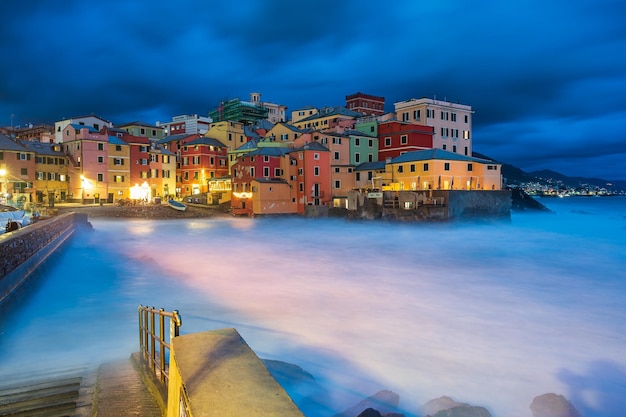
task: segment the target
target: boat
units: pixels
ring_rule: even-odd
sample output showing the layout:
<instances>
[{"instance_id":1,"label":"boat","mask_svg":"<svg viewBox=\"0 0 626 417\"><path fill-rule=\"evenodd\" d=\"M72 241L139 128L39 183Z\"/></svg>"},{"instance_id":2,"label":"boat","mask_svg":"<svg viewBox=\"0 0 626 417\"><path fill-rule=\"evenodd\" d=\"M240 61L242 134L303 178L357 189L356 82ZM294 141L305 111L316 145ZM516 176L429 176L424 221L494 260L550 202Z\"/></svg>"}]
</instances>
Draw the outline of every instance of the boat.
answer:
<instances>
[{"instance_id":1,"label":"boat","mask_svg":"<svg viewBox=\"0 0 626 417\"><path fill-rule=\"evenodd\" d=\"M172 199L168 200L168 205L175 210L184 211L186 210L186 205L182 203L175 200L170 200Z\"/></svg>"}]
</instances>

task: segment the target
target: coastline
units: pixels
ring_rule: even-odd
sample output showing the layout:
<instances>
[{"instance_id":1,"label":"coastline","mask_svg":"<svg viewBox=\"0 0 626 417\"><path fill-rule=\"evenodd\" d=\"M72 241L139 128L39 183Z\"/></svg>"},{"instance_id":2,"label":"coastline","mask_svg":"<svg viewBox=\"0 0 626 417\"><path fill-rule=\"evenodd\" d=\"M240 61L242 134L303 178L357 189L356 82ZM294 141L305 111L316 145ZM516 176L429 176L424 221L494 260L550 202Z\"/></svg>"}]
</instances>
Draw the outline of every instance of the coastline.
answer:
<instances>
[{"instance_id":1,"label":"coastline","mask_svg":"<svg viewBox=\"0 0 626 417\"><path fill-rule=\"evenodd\" d=\"M98 218L125 219L140 219L163 220L203 218L224 217L232 217L227 207L221 206L210 206L195 204L186 204L187 207L185 211L178 211L165 204L156 205L152 204L131 206L120 206L112 204L105 204L101 206L97 204L88 205L76 204L57 204L54 209L49 210L56 210L56 215L71 212L87 214L89 219Z\"/></svg>"}]
</instances>

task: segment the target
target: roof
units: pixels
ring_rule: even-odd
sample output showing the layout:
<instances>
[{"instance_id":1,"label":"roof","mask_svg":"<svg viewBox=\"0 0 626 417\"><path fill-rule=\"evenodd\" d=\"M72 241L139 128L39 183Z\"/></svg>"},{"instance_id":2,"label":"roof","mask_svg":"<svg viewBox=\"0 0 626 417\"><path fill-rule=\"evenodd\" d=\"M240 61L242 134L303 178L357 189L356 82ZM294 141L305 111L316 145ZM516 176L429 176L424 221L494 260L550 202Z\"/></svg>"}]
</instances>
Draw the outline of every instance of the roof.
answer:
<instances>
[{"instance_id":1,"label":"roof","mask_svg":"<svg viewBox=\"0 0 626 417\"><path fill-rule=\"evenodd\" d=\"M349 136L359 136L373 138L377 138L377 136L375 135L371 135L367 133L361 131L350 129L346 130L343 133Z\"/></svg>"},{"instance_id":2,"label":"roof","mask_svg":"<svg viewBox=\"0 0 626 417\"><path fill-rule=\"evenodd\" d=\"M209 137L203 136L198 138L197 138L186 143L185 144L186 146L199 145L205 145L226 148L226 146L221 142L217 139Z\"/></svg>"},{"instance_id":3,"label":"roof","mask_svg":"<svg viewBox=\"0 0 626 417\"><path fill-rule=\"evenodd\" d=\"M261 183L274 183L283 184L287 184L289 183L285 180L280 178L271 178L257 177L259 178L255 178L252 180Z\"/></svg>"},{"instance_id":4,"label":"roof","mask_svg":"<svg viewBox=\"0 0 626 417\"><path fill-rule=\"evenodd\" d=\"M39 155L58 156L65 156L63 152L54 150L53 144L30 141L21 141L21 144L30 151L34 152ZM58 143L56 146L60 146Z\"/></svg>"},{"instance_id":5,"label":"roof","mask_svg":"<svg viewBox=\"0 0 626 417\"><path fill-rule=\"evenodd\" d=\"M443 160L460 161L484 163L486 160L471 157L454 153L436 148L434 149L430 149L419 151L408 152L392 159L390 163L398 163L429 160Z\"/></svg>"},{"instance_id":6,"label":"roof","mask_svg":"<svg viewBox=\"0 0 626 417\"><path fill-rule=\"evenodd\" d=\"M108 138L108 140L110 144L119 145L128 145L128 143L127 143L118 137L117 136L109 135Z\"/></svg>"},{"instance_id":7,"label":"roof","mask_svg":"<svg viewBox=\"0 0 626 417\"><path fill-rule=\"evenodd\" d=\"M163 129L163 128L147 122L139 121L129 122L131 123L120 124L116 126L119 128L131 126L140 126L154 128Z\"/></svg>"},{"instance_id":8,"label":"roof","mask_svg":"<svg viewBox=\"0 0 626 417\"><path fill-rule=\"evenodd\" d=\"M329 149L318 142L307 142L306 144L298 148L293 149L289 151L292 152L307 150L328 151L329 151Z\"/></svg>"},{"instance_id":9,"label":"roof","mask_svg":"<svg viewBox=\"0 0 626 417\"><path fill-rule=\"evenodd\" d=\"M168 143L174 141L180 141L192 136L197 136L196 134L184 133L180 134L178 134L167 136L157 141L157 143L161 144Z\"/></svg>"},{"instance_id":10,"label":"roof","mask_svg":"<svg viewBox=\"0 0 626 417\"><path fill-rule=\"evenodd\" d=\"M246 125L245 127L244 125L244 135L249 138L255 138L260 137L258 138L262 137L256 132L255 127Z\"/></svg>"},{"instance_id":11,"label":"roof","mask_svg":"<svg viewBox=\"0 0 626 417\"><path fill-rule=\"evenodd\" d=\"M355 171L373 171L384 170L385 168L386 162L384 161L375 161L371 162L366 162L359 165L355 167Z\"/></svg>"},{"instance_id":12,"label":"roof","mask_svg":"<svg viewBox=\"0 0 626 417\"><path fill-rule=\"evenodd\" d=\"M258 138L254 138L240 146L241 147L236 148L237 151L242 150L240 151L256 149L258 146L258 142L263 138L259 137Z\"/></svg>"},{"instance_id":13,"label":"roof","mask_svg":"<svg viewBox=\"0 0 626 417\"><path fill-rule=\"evenodd\" d=\"M340 115L348 117L352 117L357 118L362 117L362 113L355 112L344 107L338 106L334 107L330 107L322 108L319 113L315 114L300 120L296 123L300 123L305 121L314 120L335 115Z\"/></svg>"},{"instance_id":14,"label":"roof","mask_svg":"<svg viewBox=\"0 0 626 417\"><path fill-rule=\"evenodd\" d=\"M5 135L0 135L0 150L17 151L27 151L28 149L23 146L19 143Z\"/></svg>"},{"instance_id":15,"label":"roof","mask_svg":"<svg viewBox=\"0 0 626 417\"><path fill-rule=\"evenodd\" d=\"M91 126L82 125L78 124L71 123L69 126L70 126L76 130L89 129L87 130L91 133L97 133L100 131Z\"/></svg>"},{"instance_id":16,"label":"roof","mask_svg":"<svg viewBox=\"0 0 626 417\"><path fill-rule=\"evenodd\" d=\"M269 156L280 157L285 155L289 153L291 150L283 147L260 147L244 155L247 156Z\"/></svg>"}]
</instances>

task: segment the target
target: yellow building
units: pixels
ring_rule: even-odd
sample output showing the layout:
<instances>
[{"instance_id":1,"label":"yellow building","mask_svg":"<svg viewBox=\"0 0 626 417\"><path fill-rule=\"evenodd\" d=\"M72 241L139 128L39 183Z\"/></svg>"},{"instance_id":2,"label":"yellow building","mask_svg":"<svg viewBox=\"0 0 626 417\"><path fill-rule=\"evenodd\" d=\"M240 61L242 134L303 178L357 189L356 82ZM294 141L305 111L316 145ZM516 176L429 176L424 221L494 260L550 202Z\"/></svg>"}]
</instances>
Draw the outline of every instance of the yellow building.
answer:
<instances>
[{"instance_id":1,"label":"yellow building","mask_svg":"<svg viewBox=\"0 0 626 417\"><path fill-rule=\"evenodd\" d=\"M296 139L304 133L298 128L294 126L284 123L277 123L269 130L265 136L265 140L267 141L279 143L287 145L293 144Z\"/></svg>"},{"instance_id":2,"label":"yellow building","mask_svg":"<svg viewBox=\"0 0 626 417\"><path fill-rule=\"evenodd\" d=\"M227 147L229 153L234 150L245 144L247 140L244 129L244 125L242 123L230 121L221 121L219 122L211 123L210 127L204 136L216 139ZM236 160L235 156L231 154L229 157L229 168L234 164Z\"/></svg>"},{"instance_id":3,"label":"yellow building","mask_svg":"<svg viewBox=\"0 0 626 417\"><path fill-rule=\"evenodd\" d=\"M33 188L35 191L35 203L52 205L56 202L63 202L67 199L69 179L68 175L69 161L68 157L61 151L61 145L27 141L23 141L22 144L29 150L35 153L35 175L33 183Z\"/></svg>"},{"instance_id":4,"label":"yellow building","mask_svg":"<svg viewBox=\"0 0 626 417\"><path fill-rule=\"evenodd\" d=\"M130 145L116 136L109 136L108 149L108 174L109 178L108 182L109 186L108 191L108 201L113 202L122 199L126 199L130 198Z\"/></svg>"},{"instance_id":5,"label":"yellow building","mask_svg":"<svg viewBox=\"0 0 626 417\"><path fill-rule=\"evenodd\" d=\"M421 151L409 152L399 156L386 163L385 170L386 176L389 180L387 190L399 191L408 190L502 190L501 164L496 162L457 154L439 149L430 149Z\"/></svg>"}]
</instances>

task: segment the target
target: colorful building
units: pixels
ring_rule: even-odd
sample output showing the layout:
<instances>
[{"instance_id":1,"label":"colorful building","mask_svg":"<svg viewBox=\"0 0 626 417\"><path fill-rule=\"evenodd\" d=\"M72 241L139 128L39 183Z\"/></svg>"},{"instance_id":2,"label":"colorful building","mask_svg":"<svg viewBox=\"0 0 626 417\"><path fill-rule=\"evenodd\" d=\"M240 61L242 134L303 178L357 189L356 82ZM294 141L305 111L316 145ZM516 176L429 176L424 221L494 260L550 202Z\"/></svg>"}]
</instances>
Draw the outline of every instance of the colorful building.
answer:
<instances>
[{"instance_id":1,"label":"colorful building","mask_svg":"<svg viewBox=\"0 0 626 417\"><path fill-rule=\"evenodd\" d=\"M404 122L420 124L433 127L433 143L432 147L467 156L472 156L472 119L473 111L471 106L434 99L424 98L420 99L412 99L400 102L394 103L397 120Z\"/></svg>"},{"instance_id":2,"label":"colorful building","mask_svg":"<svg viewBox=\"0 0 626 417\"><path fill-rule=\"evenodd\" d=\"M201 136L184 143L180 152L180 157L181 161L179 173L181 178L180 185L180 194L183 196L209 192L209 181L215 178L229 175L227 146L217 139L205 136Z\"/></svg>"},{"instance_id":3,"label":"colorful building","mask_svg":"<svg viewBox=\"0 0 626 417\"><path fill-rule=\"evenodd\" d=\"M359 113L364 116L377 116L385 114L385 98L383 97L370 95L359 92L346 96L346 108Z\"/></svg>"},{"instance_id":4,"label":"colorful building","mask_svg":"<svg viewBox=\"0 0 626 417\"><path fill-rule=\"evenodd\" d=\"M296 121L292 120L291 124L301 129L307 129L322 130L340 127L346 129L353 129L358 118L362 116L360 113L338 106L336 107L328 107L320 109L318 112L310 116Z\"/></svg>"},{"instance_id":5,"label":"colorful building","mask_svg":"<svg viewBox=\"0 0 626 417\"><path fill-rule=\"evenodd\" d=\"M379 147L378 156L378 160L385 160L389 158L394 158L404 153L409 152L430 149L433 147L433 127L404 122L394 120L380 123L378 126L378 141Z\"/></svg>"},{"instance_id":6,"label":"colorful building","mask_svg":"<svg viewBox=\"0 0 626 417\"><path fill-rule=\"evenodd\" d=\"M161 126L157 126L144 122L138 121L128 123L121 125L117 125L116 127L125 131L130 135L135 136L146 137L153 141L157 141L161 139L165 136L164 132L164 128Z\"/></svg>"},{"instance_id":7,"label":"colorful building","mask_svg":"<svg viewBox=\"0 0 626 417\"><path fill-rule=\"evenodd\" d=\"M501 190L502 186L501 164L492 161L460 155L439 149L431 149L422 151L409 152L399 156L386 163L385 170L389 183L388 190L400 191L407 190Z\"/></svg>"},{"instance_id":8,"label":"colorful building","mask_svg":"<svg viewBox=\"0 0 626 417\"><path fill-rule=\"evenodd\" d=\"M33 187L35 199L34 201L39 204L53 205L67 200L69 178L68 174L69 164L69 158L62 152L60 144L56 144L26 141L20 142L35 154L35 177Z\"/></svg>"},{"instance_id":9,"label":"colorful building","mask_svg":"<svg viewBox=\"0 0 626 417\"><path fill-rule=\"evenodd\" d=\"M191 115L181 115L173 117L172 121L166 122L156 121L156 127L162 129L164 137L180 135L190 135L194 134L203 135L208 131L213 120L211 118L199 116L196 114Z\"/></svg>"},{"instance_id":10,"label":"colorful building","mask_svg":"<svg viewBox=\"0 0 626 417\"><path fill-rule=\"evenodd\" d=\"M0 135L0 197L0 204L6 204L22 206L33 201L34 184L36 168L35 152L27 148L19 141L4 135Z\"/></svg>"},{"instance_id":11,"label":"colorful building","mask_svg":"<svg viewBox=\"0 0 626 417\"><path fill-rule=\"evenodd\" d=\"M130 160L130 145L117 136L108 135L108 175L109 179L108 200L114 202L121 199L126 199L130 198L131 177L130 172L131 165Z\"/></svg>"}]
</instances>

